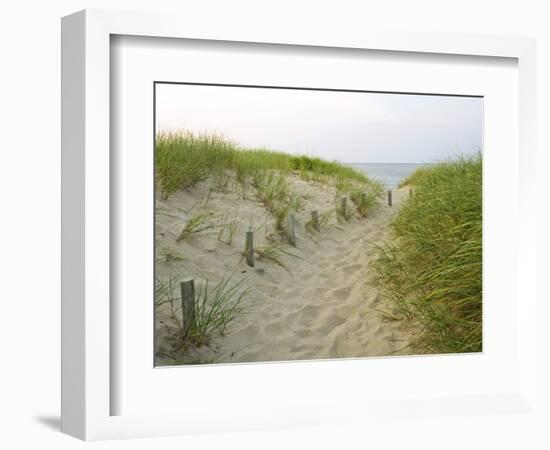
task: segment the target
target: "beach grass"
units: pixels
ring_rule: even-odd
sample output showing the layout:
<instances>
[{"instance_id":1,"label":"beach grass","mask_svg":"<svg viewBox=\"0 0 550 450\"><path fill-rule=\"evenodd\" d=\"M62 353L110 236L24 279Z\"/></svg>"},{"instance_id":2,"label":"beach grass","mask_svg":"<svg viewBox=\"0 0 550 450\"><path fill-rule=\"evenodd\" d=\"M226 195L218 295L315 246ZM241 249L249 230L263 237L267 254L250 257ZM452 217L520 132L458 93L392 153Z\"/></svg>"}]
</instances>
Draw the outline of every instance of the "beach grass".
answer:
<instances>
[{"instance_id":1,"label":"beach grass","mask_svg":"<svg viewBox=\"0 0 550 450\"><path fill-rule=\"evenodd\" d=\"M187 341L196 345L206 345L212 337L218 335L223 336L234 321L244 313L249 306L251 291L250 287L243 287L244 279L233 281L233 275L225 275L213 288L209 286L208 280L197 288L193 319L185 332Z\"/></svg>"},{"instance_id":2,"label":"beach grass","mask_svg":"<svg viewBox=\"0 0 550 450\"><path fill-rule=\"evenodd\" d=\"M399 183L398 187L401 188L406 186L410 186L418 184L418 181L425 175L430 173L430 167L419 167L411 174L406 178Z\"/></svg>"},{"instance_id":3,"label":"beach grass","mask_svg":"<svg viewBox=\"0 0 550 450\"><path fill-rule=\"evenodd\" d=\"M220 135L209 133L193 133L189 131L179 131L177 132L159 132L156 138L155 164L157 182L163 197L166 198L176 190L192 186L210 176L216 181L215 185L225 189L228 184L228 173L232 174L237 182L243 184L250 183L257 186L269 171L275 171L281 174L296 173L305 180L334 184L339 191L348 190L359 184L380 194L383 189L381 184L371 179L361 172L340 163L306 156L294 156L286 153L265 149L252 149L244 148Z\"/></svg>"},{"instance_id":4,"label":"beach grass","mask_svg":"<svg viewBox=\"0 0 550 450\"><path fill-rule=\"evenodd\" d=\"M334 208L326 211L321 214L319 220L320 228L322 229L326 227L329 223L333 215L336 214L336 208Z\"/></svg>"},{"instance_id":5,"label":"beach grass","mask_svg":"<svg viewBox=\"0 0 550 450\"><path fill-rule=\"evenodd\" d=\"M285 256L290 256L295 258L299 258L299 256L289 251L287 246L277 241L271 241L265 246L261 246L254 249L259 259L267 261L272 262L286 270L290 275L291 272L288 266L283 263L282 258Z\"/></svg>"},{"instance_id":6,"label":"beach grass","mask_svg":"<svg viewBox=\"0 0 550 450\"><path fill-rule=\"evenodd\" d=\"M161 133L157 135L156 140L155 165L157 177L164 199L178 189L191 186L214 173L222 171L227 167L231 166L234 156L234 144L211 134L195 134L187 132L179 133Z\"/></svg>"},{"instance_id":7,"label":"beach grass","mask_svg":"<svg viewBox=\"0 0 550 450\"><path fill-rule=\"evenodd\" d=\"M171 264L185 262L186 258L178 251L174 249L164 246L162 246L159 251L159 256L156 261L169 265Z\"/></svg>"},{"instance_id":8,"label":"beach grass","mask_svg":"<svg viewBox=\"0 0 550 450\"><path fill-rule=\"evenodd\" d=\"M211 213L201 212L197 212L187 220L185 224L176 239L177 242L185 240L192 236L202 232L213 229L215 227L210 221L213 215Z\"/></svg>"},{"instance_id":9,"label":"beach grass","mask_svg":"<svg viewBox=\"0 0 550 450\"><path fill-rule=\"evenodd\" d=\"M231 245L234 239L239 227L239 220L237 214L222 214L219 219L220 220L219 227L218 240L227 244L227 245Z\"/></svg>"},{"instance_id":10,"label":"beach grass","mask_svg":"<svg viewBox=\"0 0 550 450\"><path fill-rule=\"evenodd\" d=\"M181 309L181 305L176 294L179 283L181 279L181 276L174 276L168 278L165 280L158 277L155 278L155 309L157 310L165 305L169 306L170 312L170 317L176 324L179 330L182 325L180 318L178 317L178 313Z\"/></svg>"},{"instance_id":11,"label":"beach grass","mask_svg":"<svg viewBox=\"0 0 550 450\"><path fill-rule=\"evenodd\" d=\"M177 325L177 331L171 334L168 339L171 350L168 356L172 357L183 354L191 347L197 347L208 345L213 338L225 335L237 318L242 317L250 306L252 301L251 292L253 288L244 286L245 278L234 281L234 274L225 275L212 287L208 280L198 284L192 312L184 328L181 316L181 300L178 293L181 276L170 277L166 280L156 279L155 288L155 299L156 309L168 303L171 317Z\"/></svg>"},{"instance_id":12,"label":"beach grass","mask_svg":"<svg viewBox=\"0 0 550 450\"><path fill-rule=\"evenodd\" d=\"M317 174L318 175L339 180L354 180L363 183L369 183L372 181L364 174L350 167L331 161L327 161L317 157L313 158L308 156L291 156L290 161L293 169L305 173Z\"/></svg>"},{"instance_id":13,"label":"beach grass","mask_svg":"<svg viewBox=\"0 0 550 450\"><path fill-rule=\"evenodd\" d=\"M419 331L414 345L428 353L453 353L478 352L482 350L482 165L481 154L473 157L460 157L426 168L419 169L402 184L414 186L414 194L404 202L392 223L392 238L379 247L379 257L376 263L376 268L383 286L396 307L400 317L409 321Z\"/></svg>"},{"instance_id":14,"label":"beach grass","mask_svg":"<svg viewBox=\"0 0 550 450\"><path fill-rule=\"evenodd\" d=\"M377 199L380 194L377 190L371 190L366 192L364 189L351 189L349 193L351 199L355 205L357 213L362 217L366 217L371 211L377 203Z\"/></svg>"}]
</instances>

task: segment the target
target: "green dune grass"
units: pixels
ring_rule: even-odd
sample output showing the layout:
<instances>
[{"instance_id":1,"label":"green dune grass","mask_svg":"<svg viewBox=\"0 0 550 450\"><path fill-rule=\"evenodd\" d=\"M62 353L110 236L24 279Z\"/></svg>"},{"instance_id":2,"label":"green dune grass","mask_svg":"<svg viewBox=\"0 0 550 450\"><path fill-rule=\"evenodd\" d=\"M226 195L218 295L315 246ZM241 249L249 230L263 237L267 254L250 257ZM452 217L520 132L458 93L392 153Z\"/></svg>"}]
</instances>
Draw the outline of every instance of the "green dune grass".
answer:
<instances>
[{"instance_id":1,"label":"green dune grass","mask_svg":"<svg viewBox=\"0 0 550 450\"><path fill-rule=\"evenodd\" d=\"M380 256L376 263L376 269L383 285L402 317L410 321L420 330L415 343L419 348L431 353L466 352L478 352L482 350L482 161L480 155L473 157L462 157L438 164L432 167L419 169L402 183L413 187L413 195L404 202L392 223L392 239L379 248Z\"/></svg>"},{"instance_id":2,"label":"green dune grass","mask_svg":"<svg viewBox=\"0 0 550 450\"><path fill-rule=\"evenodd\" d=\"M165 198L178 189L188 187L211 176L223 183L229 173L241 184L251 183L260 187L267 171L276 171L283 175L292 172L299 174L305 181L314 181L334 184L340 191L351 190L357 183L378 196L383 190L381 184L369 178L364 174L354 169L339 163L306 156L294 156L286 153L263 149L245 149L219 135L205 133L199 134L188 132L162 132L157 135L155 160L157 181L162 193Z\"/></svg>"}]
</instances>

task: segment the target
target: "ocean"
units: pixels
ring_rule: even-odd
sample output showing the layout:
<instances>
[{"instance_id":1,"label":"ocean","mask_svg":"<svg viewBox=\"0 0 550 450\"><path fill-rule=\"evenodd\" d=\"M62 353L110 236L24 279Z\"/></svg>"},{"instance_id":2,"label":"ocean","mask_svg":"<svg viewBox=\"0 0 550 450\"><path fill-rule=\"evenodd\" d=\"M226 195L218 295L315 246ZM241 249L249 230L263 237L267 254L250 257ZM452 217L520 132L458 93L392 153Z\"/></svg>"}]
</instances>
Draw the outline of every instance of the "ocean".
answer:
<instances>
[{"instance_id":1,"label":"ocean","mask_svg":"<svg viewBox=\"0 0 550 450\"><path fill-rule=\"evenodd\" d=\"M395 189L401 181L407 177L418 168L430 165L428 164L404 163L348 163L347 165L366 173L370 177L374 178L382 182L387 189Z\"/></svg>"}]
</instances>

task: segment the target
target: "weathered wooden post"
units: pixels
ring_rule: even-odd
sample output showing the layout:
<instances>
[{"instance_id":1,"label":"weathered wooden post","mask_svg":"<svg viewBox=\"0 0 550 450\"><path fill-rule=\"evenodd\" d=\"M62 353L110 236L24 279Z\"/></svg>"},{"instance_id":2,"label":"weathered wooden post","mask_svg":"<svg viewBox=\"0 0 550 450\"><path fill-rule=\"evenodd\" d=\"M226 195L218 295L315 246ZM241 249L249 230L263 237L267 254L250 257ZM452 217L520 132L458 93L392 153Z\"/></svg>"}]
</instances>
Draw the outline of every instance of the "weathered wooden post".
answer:
<instances>
[{"instance_id":1,"label":"weathered wooden post","mask_svg":"<svg viewBox=\"0 0 550 450\"><path fill-rule=\"evenodd\" d=\"M311 213L313 228L318 232L320 232L320 224L319 220L318 211L317 210L313 210Z\"/></svg>"},{"instance_id":2,"label":"weathered wooden post","mask_svg":"<svg viewBox=\"0 0 550 450\"><path fill-rule=\"evenodd\" d=\"M295 218L294 214L289 214L287 219L288 225L288 235L289 243L294 246L296 246L295 225Z\"/></svg>"},{"instance_id":3,"label":"weathered wooden post","mask_svg":"<svg viewBox=\"0 0 550 450\"><path fill-rule=\"evenodd\" d=\"M392 191L390 190L388 190L388 204L391 208L392 204Z\"/></svg>"},{"instance_id":4,"label":"weathered wooden post","mask_svg":"<svg viewBox=\"0 0 550 450\"><path fill-rule=\"evenodd\" d=\"M413 192L412 188L409 188L409 196L412 197L413 196Z\"/></svg>"},{"instance_id":5,"label":"weathered wooden post","mask_svg":"<svg viewBox=\"0 0 550 450\"><path fill-rule=\"evenodd\" d=\"M186 335L190 331L190 327L194 320L195 308L195 288L193 279L186 279L180 283L181 296L182 318L182 323L183 331Z\"/></svg>"},{"instance_id":6,"label":"weathered wooden post","mask_svg":"<svg viewBox=\"0 0 550 450\"><path fill-rule=\"evenodd\" d=\"M345 197L341 197L341 204L340 206L341 214L344 218L346 217L347 205L347 197L343 196Z\"/></svg>"},{"instance_id":7,"label":"weathered wooden post","mask_svg":"<svg viewBox=\"0 0 550 450\"><path fill-rule=\"evenodd\" d=\"M254 267L255 263L254 255L253 238L253 231L247 231L246 234L245 252L246 260L247 264L251 267Z\"/></svg>"}]
</instances>

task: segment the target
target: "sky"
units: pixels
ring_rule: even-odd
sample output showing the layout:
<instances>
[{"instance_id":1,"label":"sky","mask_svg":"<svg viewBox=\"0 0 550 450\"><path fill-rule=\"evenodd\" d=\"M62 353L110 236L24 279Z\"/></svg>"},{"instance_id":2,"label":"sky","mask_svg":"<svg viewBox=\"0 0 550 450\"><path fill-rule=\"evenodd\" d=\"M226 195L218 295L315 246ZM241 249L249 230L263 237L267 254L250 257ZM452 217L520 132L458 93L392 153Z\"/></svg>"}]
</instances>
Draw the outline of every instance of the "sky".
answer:
<instances>
[{"instance_id":1,"label":"sky","mask_svg":"<svg viewBox=\"0 0 550 450\"><path fill-rule=\"evenodd\" d=\"M157 131L189 130L195 132L216 132L247 148L265 148L296 154L303 154L346 163L433 163L455 155L477 153L482 149L483 133L483 98L430 96L379 93L314 91L216 86L156 84L156 107Z\"/></svg>"}]
</instances>

